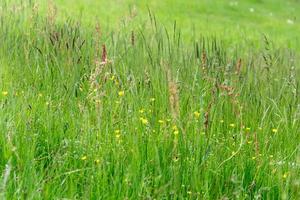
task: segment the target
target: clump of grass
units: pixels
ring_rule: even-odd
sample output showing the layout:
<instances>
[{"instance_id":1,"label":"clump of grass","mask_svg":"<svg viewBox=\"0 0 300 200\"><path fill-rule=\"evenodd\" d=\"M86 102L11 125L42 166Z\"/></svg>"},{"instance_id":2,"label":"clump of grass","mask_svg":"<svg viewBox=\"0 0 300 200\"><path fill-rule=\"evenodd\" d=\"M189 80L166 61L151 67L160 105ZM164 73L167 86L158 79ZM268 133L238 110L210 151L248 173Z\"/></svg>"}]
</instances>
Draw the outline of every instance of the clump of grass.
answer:
<instances>
[{"instance_id":1,"label":"clump of grass","mask_svg":"<svg viewBox=\"0 0 300 200\"><path fill-rule=\"evenodd\" d=\"M299 188L298 179L300 113L299 106L299 71L297 67L297 53L271 45L266 49L254 49L246 53L244 49L235 49L222 43L222 39L211 36L192 40L191 44L182 40L180 30L174 25L172 32L158 23L153 13L149 13L151 17L150 23L146 22L143 28L137 27L122 28L113 32L105 32L98 24L94 30L89 30L70 20L64 24L56 20L55 5L50 5L48 16L39 15L36 6L32 4L35 15L28 20L26 13L30 7L22 7L20 12L12 14L8 3L0 17L1 25L0 38L3 43L0 49L0 107L0 197L8 199L53 199L66 198L97 199L101 198L122 199L163 199L167 198L182 199L276 199L286 197L297 200ZM130 20L134 20L136 11L132 11Z\"/></svg>"}]
</instances>

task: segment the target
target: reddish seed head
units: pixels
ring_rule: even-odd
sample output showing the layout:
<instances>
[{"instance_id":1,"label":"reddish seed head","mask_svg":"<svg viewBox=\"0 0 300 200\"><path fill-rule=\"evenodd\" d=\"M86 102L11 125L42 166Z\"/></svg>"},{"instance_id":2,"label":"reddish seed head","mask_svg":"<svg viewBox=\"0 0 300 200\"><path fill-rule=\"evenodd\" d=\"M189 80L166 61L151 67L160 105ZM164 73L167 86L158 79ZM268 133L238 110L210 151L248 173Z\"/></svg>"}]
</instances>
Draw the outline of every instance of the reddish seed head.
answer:
<instances>
[{"instance_id":1,"label":"reddish seed head","mask_svg":"<svg viewBox=\"0 0 300 200\"><path fill-rule=\"evenodd\" d=\"M202 53L202 67L205 68L206 67L206 63L207 59L206 53L204 50Z\"/></svg>"},{"instance_id":2,"label":"reddish seed head","mask_svg":"<svg viewBox=\"0 0 300 200\"><path fill-rule=\"evenodd\" d=\"M237 63L236 66L236 74L240 74L241 67L242 63L242 59L240 58Z\"/></svg>"},{"instance_id":3,"label":"reddish seed head","mask_svg":"<svg viewBox=\"0 0 300 200\"><path fill-rule=\"evenodd\" d=\"M105 44L103 44L102 47L102 60L100 61L105 62L107 61L107 53Z\"/></svg>"},{"instance_id":4,"label":"reddish seed head","mask_svg":"<svg viewBox=\"0 0 300 200\"><path fill-rule=\"evenodd\" d=\"M133 47L135 44L135 36L133 31L132 30L131 37L131 43Z\"/></svg>"}]
</instances>

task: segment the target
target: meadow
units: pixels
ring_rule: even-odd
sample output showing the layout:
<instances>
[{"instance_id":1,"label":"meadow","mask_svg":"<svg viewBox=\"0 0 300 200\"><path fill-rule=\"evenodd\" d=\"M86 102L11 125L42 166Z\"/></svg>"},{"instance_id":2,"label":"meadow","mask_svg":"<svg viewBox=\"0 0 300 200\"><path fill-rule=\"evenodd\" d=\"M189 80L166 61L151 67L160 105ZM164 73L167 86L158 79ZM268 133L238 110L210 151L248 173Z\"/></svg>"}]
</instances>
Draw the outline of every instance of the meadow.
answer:
<instances>
[{"instance_id":1,"label":"meadow","mask_svg":"<svg viewBox=\"0 0 300 200\"><path fill-rule=\"evenodd\" d=\"M0 199L223 199L300 199L300 103L299 30L299 0L198 1L167 0L163 1L102 1L82 0L32 1L6 0L0 2Z\"/></svg>"}]
</instances>

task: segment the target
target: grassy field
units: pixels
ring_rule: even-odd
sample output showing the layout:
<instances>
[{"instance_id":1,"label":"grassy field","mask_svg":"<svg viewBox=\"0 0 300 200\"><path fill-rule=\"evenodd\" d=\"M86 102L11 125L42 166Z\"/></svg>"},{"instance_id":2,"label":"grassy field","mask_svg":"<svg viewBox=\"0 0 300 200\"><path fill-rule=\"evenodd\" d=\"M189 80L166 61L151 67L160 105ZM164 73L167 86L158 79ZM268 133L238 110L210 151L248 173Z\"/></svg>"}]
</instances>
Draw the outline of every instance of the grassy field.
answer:
<instances>
[{"instance_id":1,"label":"grassy field","mask_svg":"<svg viewBox=\"0 0 300 200\"><path fill-rule=\"evenodd\" d=\"M0 199L221 199L300 199L300 114L299 21L300 1L261 0L243 1L171 1L122 1L62 0L49 3L42 1L19 1L8 0L0 3L0 193Z\"/></svg>"},{"instance_id":2,"label":"grassy field","mask_svg":"<svg viewBox=\"0 0 300 200\"><path fill-rule=\"evenodd\" d=\"M165 26L169 29L172 29L175 20L185 38L191 39L192 35L197 35L201 34L207 36L216 35L227 41L236 45L253 42L258 46L261 41L264 33L278 44L294 48L298 48L300 44L298 33L300 29L299 19L300 15L298 11L300 7L299 1L295 0L290 0L286 1L280 0L241 0L243 1L215 0L188 1L176 0L152 1L142 0L136 1L132 0L120 1L122 0L108 1L77 0L75 5L72 0L57 0L59 19L65 20L67 18L80 19L85 24L91 25L98 21L102 24L103 27L114 28L126 24L139 24L148 18L148 8L156 15L157 21ZM41 0L40 5L46 10L45 4ZM130 15L134 16L135 20L128 20Z\"/></svg>"}]
</instances>

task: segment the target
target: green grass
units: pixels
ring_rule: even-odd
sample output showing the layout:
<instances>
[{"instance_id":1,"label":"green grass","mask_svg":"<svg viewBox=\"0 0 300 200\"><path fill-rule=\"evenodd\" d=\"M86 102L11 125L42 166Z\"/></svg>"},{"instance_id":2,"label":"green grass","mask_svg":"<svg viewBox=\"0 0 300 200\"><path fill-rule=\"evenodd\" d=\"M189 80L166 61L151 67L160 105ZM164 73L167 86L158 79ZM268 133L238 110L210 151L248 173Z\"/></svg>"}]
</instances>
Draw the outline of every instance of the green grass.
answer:
<instances>
[{"instance_id":1,"label":"green grass","mask_svg":"<svg viewBox=\"0 0 300 200\"><path fill-rule=\"evenodd\" d=\"M300 126L299 53L296 47L299 24L287 25L285 18L299 15L295 12L299 6L298 1L277 1L276 5L268 1L241 1L241 10L228 6L225 0L215 3L204 1L198 5L154 1L149 5L151 12L147 12L146 1L133 2L121 1L114 3L91 1L82 1L76 4L72 1L57 1L60 13L57 19L48 13L43 4L39 14L31 13L31 5L24 3L24 7L17 7L13 11L11 4L2 3L0 15L0 173L0 199L300 199L300 167L299 134ZM121 22L128 10L134 3L142 14L126 23ZM98 11L101 25L101 36L94 29ZM104 53L102 45L106 48L109 62L100 65ZM263 18L245 12L251 5ZM197 27L193 33L190 25L185 25L190 17ZM75 13L66 21L64 10L70 10ZM272 17L262 14L271 11L278 14ZM198 18L208 18L208 22L197 22ZM241 25L237 27L231 18L237 19ZM208 24L212 25L204 32L199 31ZM82 23L76 23L81 10ZM283 44L289 40L295 40L295 43ZM175 29L173 19L178 20Z\"/></svg>"},{"instance_id":2,"label":"green grass","mask_svg":"<svg viewBox=\"0 0 300 200\"><path fill-rule=\"evenodd\" d=\"M261 43L262 35L265 34L277 43L281 45L299 49L300 42L298 35L300 28L299 20L300 16L299 12L300 6L299 1L295 0L245 0L241 1L217 0L186 1L178 0L152 1L140 0L136 1L132 0L120 1L105 1L79 0L75 3L71 0L56 0L59 12L59 18L63 20L69 17L79 19L86 25L90 25L98 21L105 27L113 28L118 27L125 21L127 25L135 22L127 22L131 12L134 13L135 21L143 21L148 18L148 9L152 10L155 14L158 21L170 29L173 27L174 21L176 21L178 27L181 27L182 33L185 38L190 39L193 34L199 35L200 34L208 36L214 34L231 44L240 45L244 43L254 42L257 46ZM45 3L40 2L40 5L45 9ZM292 20L295 24L289 24L287 20Z\"/></svg>"}]
</instances>

